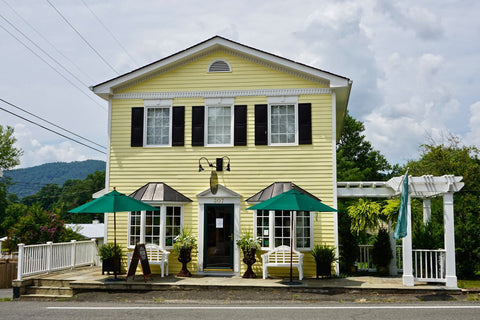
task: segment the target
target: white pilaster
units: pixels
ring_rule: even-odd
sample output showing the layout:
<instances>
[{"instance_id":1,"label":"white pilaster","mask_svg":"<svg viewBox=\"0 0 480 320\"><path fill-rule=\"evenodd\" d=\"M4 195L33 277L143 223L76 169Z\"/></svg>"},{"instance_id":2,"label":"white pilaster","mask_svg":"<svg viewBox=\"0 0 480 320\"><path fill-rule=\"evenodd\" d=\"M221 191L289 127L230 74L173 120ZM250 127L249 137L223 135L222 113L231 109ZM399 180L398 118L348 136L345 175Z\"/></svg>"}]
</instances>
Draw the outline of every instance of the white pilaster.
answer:
<instances>
[{"instance_id":1,"label":"white pilaster","mask_svg":"<svg viewBox=\"0 0 480 320\"><path fill-rule=\"evenodd\" d=\"M431 217L431 199L429 198L424 198L423 201L423 224L425 225L430 221Z\"/></svg>"},{"instance_id":2,"label":"white pilaster","mask_svg":"<svg viewBox=\"0 0 480 320\"><path fill-rule=\"evenodd\" d=\"M408 198L407 209L407 235L403 239L402 244L403 244L402 248L403 256L403 286L414 286L413 268L412 253L412 234L411 221L412 223L411 214L411 199L409 194Z\"/></svg>"},{"instance_id":3,"label":"white pilaster","mask_svg":"<svg viewBox=\"0 0 480 320\"><path fill-rule=\"evenodd\" d=\"M443 195L444 223L444 238L446 254L446 287L451 287L456 288L457 286L456 268L455 253L455 244L454 221L454 213L453 196L453 192L448 192Z\"/></svg>"}]
</instances>

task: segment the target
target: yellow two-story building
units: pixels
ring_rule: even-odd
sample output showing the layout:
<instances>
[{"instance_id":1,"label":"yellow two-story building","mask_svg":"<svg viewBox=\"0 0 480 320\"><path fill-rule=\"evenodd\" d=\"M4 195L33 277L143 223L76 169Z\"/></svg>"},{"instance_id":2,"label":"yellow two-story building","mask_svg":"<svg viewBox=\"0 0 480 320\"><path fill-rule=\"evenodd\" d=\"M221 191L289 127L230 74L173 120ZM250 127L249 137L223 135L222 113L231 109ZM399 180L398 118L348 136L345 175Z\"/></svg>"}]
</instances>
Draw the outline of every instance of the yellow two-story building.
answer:
<instances>
[{"instance_id":1,"label":"yellow two-story building","mask_svg":"<svg viewBox=\"0 0 480 320\"><path fill-rule=\"evenodd\" d=\"M198 249L190 266L198 273L213 272L239 274L245 267L241 261L241 252L235 243L247 230L259 237L264 252L283 244L290 245L290 212L246 210L249 206L270 198L293 187L336 208L336 143L343 125L352 83L349 79L217 36L194 46L133 71L92 87L93 92L108 101L109 143L105 189L120 191L160 208L160 212L133 212L117 215L117 243L130 250L138 243L155 243L169 250L182 227L190 228L198 240ZM305 253L304 276L315 276L315 262L309 253L315 244L322 243L338 246L336 213L297 212L293 219L295 249ZM113 241L113 218L106 214L109 242ZM171 254L171 272L180 267Z\"/></svg>"}]
</instances>

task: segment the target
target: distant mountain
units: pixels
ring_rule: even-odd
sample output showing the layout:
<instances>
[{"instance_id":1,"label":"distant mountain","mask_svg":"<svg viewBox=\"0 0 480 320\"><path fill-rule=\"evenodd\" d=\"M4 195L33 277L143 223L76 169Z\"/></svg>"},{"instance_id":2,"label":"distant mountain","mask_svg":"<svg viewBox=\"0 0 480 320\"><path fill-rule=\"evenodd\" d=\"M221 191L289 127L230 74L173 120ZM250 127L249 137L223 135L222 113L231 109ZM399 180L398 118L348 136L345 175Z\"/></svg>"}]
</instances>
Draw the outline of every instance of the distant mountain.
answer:
<instances>
[{"instance_id":1,"label":"distant mountain","mask_svg":"<svg viewBox=\"0 0 480 320\"><path fill-rule=\"evenodd\" d=\"M86 178L88 174L94 173L96 171L105 171L106 165L105 161L95 160L86 160L67 163L63 162L48 163L33 167L11 170L4 172L4 176L12 178L13 185L8 188L8 193L15 194L20 198L35 194L44 186L48 184L56 184L61 187L65 181L69 179L78 179L82 180Z\"/></svg>"}]
</instances>

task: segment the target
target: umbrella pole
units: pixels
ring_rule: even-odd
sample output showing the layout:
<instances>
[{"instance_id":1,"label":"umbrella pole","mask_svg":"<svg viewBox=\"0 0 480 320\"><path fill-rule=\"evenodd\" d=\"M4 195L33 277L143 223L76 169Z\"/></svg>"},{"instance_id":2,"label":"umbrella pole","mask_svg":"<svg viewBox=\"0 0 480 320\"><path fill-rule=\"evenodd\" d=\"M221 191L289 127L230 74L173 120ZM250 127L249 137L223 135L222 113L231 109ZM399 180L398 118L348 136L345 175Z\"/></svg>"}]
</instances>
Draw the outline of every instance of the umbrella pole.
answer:
<instances>
[{"instance_id":1,"label":"umbrella pole","mask_svg":"<svg viewBox=\"0 0 480 320\"><path fill-rule=\"evenodd\" d=\"M290 283L294 282L293 281L292 268L293 270L293 211L290 211L291 216L291 220L290 222L291 226L290 239L290 246L291 250L290 255L291 253L290 262Z\"/></svg>"},{"instance_id":2,"label":"umbrella pole","mask_svg":"<svg viewBox=\"0 0 480 320\"><path fill-rule=\"evenodd\" d=\"M117 279L117 259L116 242L116 212L114 212L114 279Z\"/></svg>"}]
</instances>

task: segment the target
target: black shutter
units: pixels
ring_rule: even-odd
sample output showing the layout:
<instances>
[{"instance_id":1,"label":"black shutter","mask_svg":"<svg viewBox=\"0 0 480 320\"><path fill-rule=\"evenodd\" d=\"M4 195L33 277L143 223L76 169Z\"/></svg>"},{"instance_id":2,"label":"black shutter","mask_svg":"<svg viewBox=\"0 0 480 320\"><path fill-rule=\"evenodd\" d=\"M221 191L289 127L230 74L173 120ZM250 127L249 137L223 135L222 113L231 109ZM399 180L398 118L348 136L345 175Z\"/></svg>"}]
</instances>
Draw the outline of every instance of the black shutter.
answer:
<instances>
[{"instance_id":1,"label":"black shutter","mask_svg":"<svg viewBox=\"0 0 480 320\"><path fill-rule=\"evenodd\" d=\"M312 144L312 120L311 107L311 103L302 103L298 105L298 116L299 140L299 144Z\"/></svg>"},{"instance_id":2,"label":"black shutter","mask_svg":"<svg viewBox=\"0 0 480 320\"><path fill-rule=\"evenodd\" d=\"M247 105L235 105L234 108L234 146L243 146L247 145Z\"/></svg>"},{"instance_id":3,"label":"black shutter","mask_svg":"<svg viewBox=\"0 0 480 320\"><path fill-rule=\"evenodd\" d=\"M193 107L192 108L192 146L204 146L204 137L205 107L203 106L195 106Z\"/></svg>"},{"instance_id":4,"label":"black shutter","mask_svg":"<svg viewBox=\"0 0 480 320\"><path fill-rule=\"evenodd\" d=\"M131 147L142 147L143 145L143 138L144 116L144 108L142 107L134 107L132 108L131 119Z\"/></svg>"},{"instance_id":5,"label":"black shutter","mask_svg":"<svg viewBox=\"0 0 480 320\"><path fill-rule=\"evenodd\" d=\"M255 105L255 145L268 145L268 113L267 111L268 105L264 104Z\"/></svg>"},{"instance_id":6,"label":"black shutter","mask_svg":"<svg viewBox=\"0 0 480 320\"><path fill-rule=\"evenodd\" d=\"M172 146L184 146L184 127L185 107L183 106L176 106L172 108L172 117L173 115L172 124Z\"/></svg>"}]
</instances>

